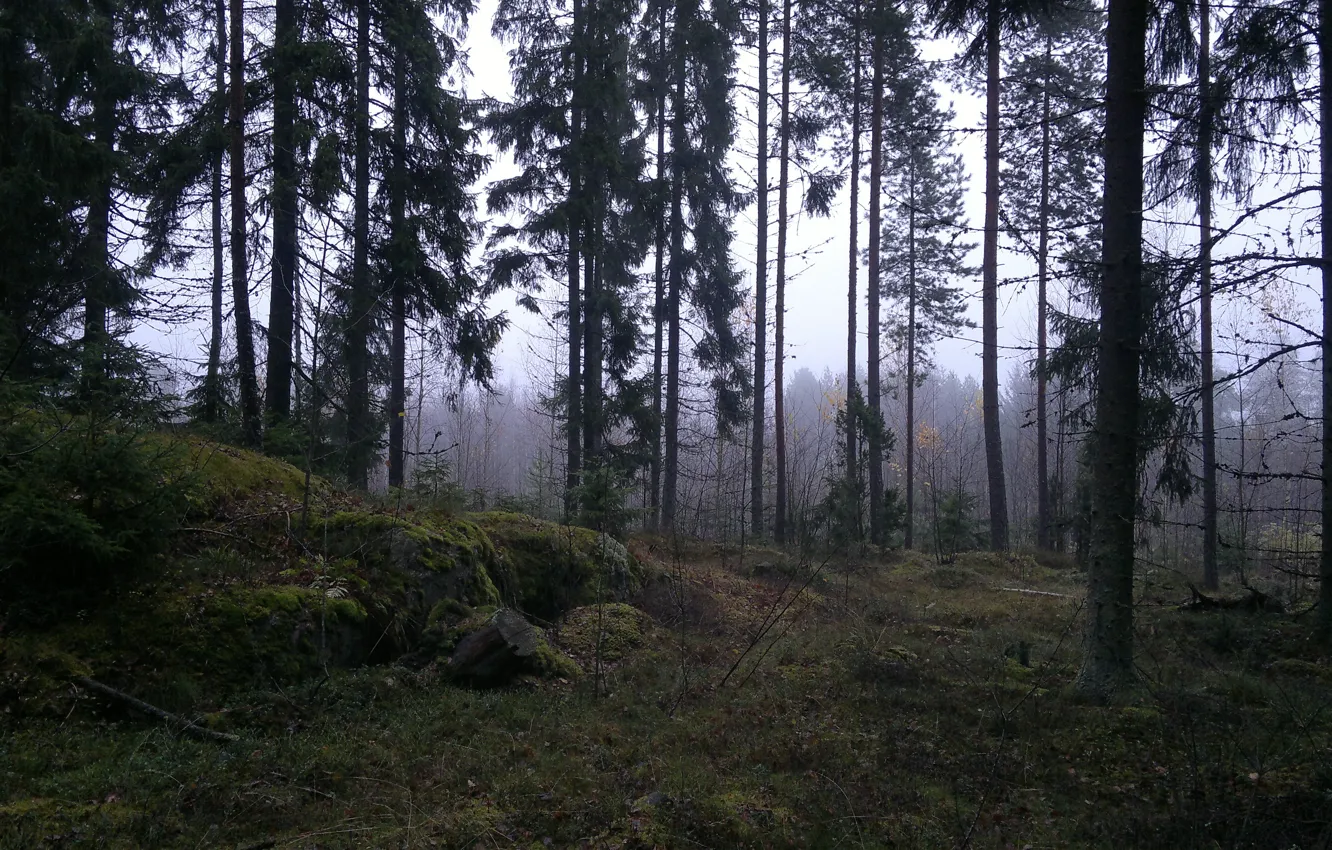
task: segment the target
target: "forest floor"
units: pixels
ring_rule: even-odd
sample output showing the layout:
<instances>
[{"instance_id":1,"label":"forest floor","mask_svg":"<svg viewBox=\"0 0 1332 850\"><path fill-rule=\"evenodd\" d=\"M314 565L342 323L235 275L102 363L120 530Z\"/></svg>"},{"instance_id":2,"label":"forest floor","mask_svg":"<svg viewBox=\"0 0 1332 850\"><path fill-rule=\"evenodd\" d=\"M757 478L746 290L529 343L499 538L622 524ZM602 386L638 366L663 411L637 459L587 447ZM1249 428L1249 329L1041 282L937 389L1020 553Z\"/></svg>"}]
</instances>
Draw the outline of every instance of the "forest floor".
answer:
<instances>
[{"instance_id":1,"label":"forest floor","mask_svg":"<svg viewBox=\"0 0 1332 850\"><path fill-rule=\"evenodd\" d=\"M248 693L232 702L240 743L220 744L188 738L143 717L115 717L80 706L67 717L31 718L0 729L0 846L325 848L1143 847L1328 847L1332 834L1332 667L1309 640L1307 616L1178 611L1188 585L1167 571L1140 576L1137 638L1142 688L1115 706L1087 705L1070 691L1080 654L1082 576L1021 556L966 554L946 566L913 552L859 564L806 562L774 552L636 538L630 548L661 573L634 603L645 618L611 605L606 620L553 635L588 671L582 678L487 691L457 687L433 672L371 666L284 691Z\"/></svg>"}]
</instances>

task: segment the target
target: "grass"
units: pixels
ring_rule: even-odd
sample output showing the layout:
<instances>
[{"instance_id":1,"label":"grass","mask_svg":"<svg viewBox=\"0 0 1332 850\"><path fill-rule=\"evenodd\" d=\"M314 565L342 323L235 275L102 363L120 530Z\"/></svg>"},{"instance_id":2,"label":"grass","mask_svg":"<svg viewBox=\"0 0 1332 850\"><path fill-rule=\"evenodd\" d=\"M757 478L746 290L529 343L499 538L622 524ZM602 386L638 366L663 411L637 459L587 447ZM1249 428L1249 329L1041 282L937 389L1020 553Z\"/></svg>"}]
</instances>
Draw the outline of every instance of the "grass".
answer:
<instances>
[{"instance_id":1,"label":"grass","mask_svg":"<svg viewBox=\"0 0 1332 850\"><path fill-rule=\"evenodd\" d=\"M70 714L12 722L0 740L0 847L619 847L1324 847L1332 838L1332 683L1327 660L1306 638L1309 626L1289 616L1178 612L1171 605L1189 596L1163 575L1145 577L1138 634L1142 688L1115 706L1086 705L1070 692L1080 649L1079 575L1022 558L964 555L946 568L912 554L845 573L828 564L793 602L811 568L754 569L755 556L698 544L674 553L663 541L629 547L663 575L632 602L650 615L601 667L601 677L486 691L459 688L431 673L373 666L284 689L241 694L226 705L227 724L245 740L228 748L176 736L166 727L109 713L91 698L77 700ZM563 634L584 658L607 622L633 622L627 610L609 607L608 617L583 608Z\"/></svg>"}]
</instances>

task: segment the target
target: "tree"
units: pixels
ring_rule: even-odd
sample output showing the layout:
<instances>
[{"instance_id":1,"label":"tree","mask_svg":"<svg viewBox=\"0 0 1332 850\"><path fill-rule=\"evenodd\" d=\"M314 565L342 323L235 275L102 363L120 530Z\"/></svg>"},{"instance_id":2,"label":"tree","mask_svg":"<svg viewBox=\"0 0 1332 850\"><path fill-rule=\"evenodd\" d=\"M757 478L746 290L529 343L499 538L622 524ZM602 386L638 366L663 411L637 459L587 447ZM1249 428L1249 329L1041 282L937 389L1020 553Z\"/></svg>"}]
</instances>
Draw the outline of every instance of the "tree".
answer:
<instances>
[{"instance_id":1,"label":"tree","mask_svg":"<svg viewBox=\"0 0 1332 850\"><path fill-rule=\"evenodd\" d=\"M667 294L668 347L664 425L665 462L662 501L663 530L675 531L678 492L681 371L681 306L686 298L697 313L701 328L692 354L694 362L708 378L708 391L717 408L719 422L729 429L744 417L743 403L749 396L750 377L743 361L746 348L731 319L741 303L740 279L731 262L731 214L740 201L725 161L735 134L735 116L731 93L735 53L729 34L735 26L730 5L718 2L704 10L697 0L677 0L672 45L674 63L671 97L671 260Z\"/></svg>"},{"instance_id":2,"label":"tree","mask_svg":"<svg viewBox=\"0 0 1332 850\"><path fill-rule=\"evenodd\" d=\"M1133 662L1133 579L1140 394L1139 375L1143 288L1142 261L1143 153L1148 94L1146 84L1146 37L1150 5L1144 0L1109 0L1107 16L1107 74L1103 253L1094 444L1090 563L1088 567L1088 620L1082 665L1077 678L1077 689L1096 699L1109 699L1135 681Z\"/></svg>"},{"instance_id":3,"label":"tree","mask_svg":"<svg viewBox=\"0 0 1332 850\"><path fill-rule=\"evenodd\" d=\"M444 78L455 66L457 50L452 33L466 20L467 4L395 0L384 8L384 31L392 77L392 113L388 156L389 168L380 203L386 208L389 227L381 264L388 291L390 336L389 437L389 486L405 485L406 357L407 318L412 317L428 328L433 341L456 359L464 376L487 388L494 374L490 356L506 323L484 313L476 303L488 293L468 270L467 258L479 235L469 186L480 177L485 160L477 151L472 106L442 86Z\"/></svg>"},{"instance_id":4,"label":"tree","mask_svg":"<svg viewBox=\"0 0 1332 850\"><path fill-rule=\"evenodd\" d=\"M879 301L881 293L881 243L878 235L881 230L881 196L884 149L883 143L886 21L882 2L876 2L870 30L872 56L870 173L869 178L869 268L867 286L867 355L867 401L871 417L881 417L881 392L879 342L880 328ZM868 440L869 527L871 542L882 543L883 535L880 501L883 490L882 472L883 448L876 434L871 433Z\"/></svg>"},{"instance_id":5,"label":"tree","mask_svg":"<svg viewBox=\"0 0 1332 850\"><path fill-rule=\"evenodd\" d=\"M942 130L952 121L951 111L943 108L915 51L904 56L890 87L887 112L886 196L897 200L886 207L881 233L881 283L884 298L903 304L903 322L889 331L906 345L905 391L906 402L905 487L905 547L914 546L915 490L915 393L929 367L929 347L939 337L967 325L963 294L953 281L973 272L964 261L972 246L963 239L966 228L963 207L964 171L960 157L952 153L949 138Z\"/></svg>"},{"instance_id":6,"label":"tree","mask_svg":"<svg viewBox=\"0 0 1332 850\"><path fill-rule=\"evenodd\" d=\"M754 333L754 379L750 470L751 474L751 526L756 536L763 527L763 505L764 497L763 476L766 428L767 295L768 189L768 166L769 152L768 127L769 73L768 69L769 37L768 25L769 11L768 0L758 0L758 51L757 146L755 304Z\"/></svg>"},{"instance_id":7,"label":"tree","mask_svg":"<svg viewBox=\"0 0 1332 850\"><path fill-rule=\"evenodd\" d=\"M1049 320L1052 282L1075 283L1084 270L1072 259L1083 250L1079 243L1089 238L1098 215L1101 133L1098 121L1101 90L1099 16L1069 8L1043 22L1014 44L1020 56L1011 65L1004 97L1004 111L1010 115L1005 144L1009 152L1001 178L1008 189L1001 199L1001 219L1017 251L1030 257L1037 266L1037 352L1033 368L1036 379L1037 481L1037 547L1047 550L1055 545L1055 523L1049 455Z\"/></svg>"},{"instance_id":8,"label":"tree","mask_svg":"<svg viewBox=\"0 0 1332 850\"><path fill-rule=\"evenodd\" d=\"M964 56L974 62L985 55L986 137L985 207L982 270L982 378L983 414L989 491L990 537L991 549L1002 550L1009 545L1007 499L1005 487L999 412L998 364L998 244L1000 189L1000 135L1001 39L1005 31L1020 32L1049 5L1042 0L944 0L933 10L938 33L962 34L975 30L976 34Z\"/></svg>"},{"instance_id":9,"label":"tree","mask_svg":"<svg viewBox=\"0 0 1332 850\"><path fill-rule=\"evenodd\" d=\"M1217 43L1219 72L1209 87L1215 132L1220 133L1223 127L1246 127L1254 124L1269 131L1284 122L1296 123L1308 115L1304 82L1316 80L1320 91L1317 141L1322 179L1316 187L1301 186L1318 192L1318 210L1322 221L1332 220L1332 182L1325 177L1332 172L1332 100L1325 94L1332 89L1332 63L1328 62L1332 36L1332 11L1325 0L1247 0L1229 11ZM1322 411L1332 410L1332 335L1326 331L1332 324L1332 232L1323 225L1315 258L1294 258L1295 263L1318 269L1321 277L1324 331L1321 336ZM1319 561L1320 591L1316 631L1322 641L1332 644L1332 547L1324 545ZM1332 452L1332 430L1326 426L1325 412L1322 433L1321 517L1323 529L1332 528L1332 489L1329 485L1327 471ZM1241 160L1257 146L1255 133L1227 133L1232 150L1231 161Z\"/></svg>"},{"instance_id":10,"label":"tree","mask_svg":"<svg viewBox=\"0 0 1332 850\"><path fill-rule=\"evenodd\" d=\"M260 444L262 431L259 393L256 374L253 334L248 295L246 222L247 214L245 152L245 69L243 0L231 0L230 17L230 106L229 110L231 203L231 244L233 309L240 390L240 400L243 442L254 447Z\"/></svg>"},{"instance_id":11,"label":"tree","mask_svg":"<svg viewBox=\"0 0 1332 850\"><path fill-rule=\"evenodd\" d=\"M296 141L297 104L295 59L301 26L298 0L275 0L275 8L271 67L273 105L271 206L272 210L272 259L267 342L266 411L271 424L290 418L293 366L292 349L298 250L298 181Z\"/></svg>"},{"instance_id":12,"label":"tree","mask_svg":"<svg viewBox=\"0 0 1332 850\"><path fill-rule=\"evenodd\" d=\"M792 68L792 0L784 0L782 26L783 57L781 78L778 225L775 320L774 399L776 485L775 499L774 538L780 543L785 542L787 535L787 478L784 373L785 349L785 294L787 267L786 263L789 210L792 127L791 90Z\"/></svg>"}]
</instances>

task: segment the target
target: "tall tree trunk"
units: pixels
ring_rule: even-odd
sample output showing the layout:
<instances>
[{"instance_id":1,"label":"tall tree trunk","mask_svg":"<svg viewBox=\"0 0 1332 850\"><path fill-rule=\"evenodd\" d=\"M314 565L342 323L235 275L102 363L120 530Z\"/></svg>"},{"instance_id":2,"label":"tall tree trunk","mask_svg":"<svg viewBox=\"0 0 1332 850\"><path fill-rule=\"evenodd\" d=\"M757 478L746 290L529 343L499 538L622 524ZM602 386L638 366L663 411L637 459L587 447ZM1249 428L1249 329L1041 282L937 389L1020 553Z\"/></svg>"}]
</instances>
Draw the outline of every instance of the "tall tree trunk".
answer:
<instances>
[{"instance_id":1,"label":"tall tree trunk","mask_svg":"<svg viewBox=\"0 0 1332 850\"><path fill-rule=\"evenodd\" d=\"M349 373L348 412L348 477L353 488L368 489L373 436L371 432L369 364L369 334L374 300L369 273L369 228L370 64L370 0L357 0L356 70L356 100L354 122L354 180L353 265L347 337L347 365Z\"/></svg>"},{"instance_id":2,"label":"tall tree trunk","mask_svg":"<svg viewBox=\"0 0 1332 850\"><path fill-rule=\"evenodd\" d=\"M769 13L768 0L759 0L758 13L758 64L757 215L755 285L754 393L751 450L751 525L755 536L762 533L764 492L763 481L766 427L766 375L768 193L768 56L769 44L768 21Z\"/></svg>"},{"instance_id":3,"label":"tall tree trunk","mask_svg":"<svg viewBox=\"0 0 1332 850\"><path fill-rule=\"evenodd\" d=\"M665 312L665 286L666 218L664 205L666 185L665 168L667 50L666 39L667 22L665 0L659 0L658 42L659 84L657 107L657 148L655 182L658 207L655 218L654 321L653 386L654 398L654 428L650 474L649 527L654 531L660 528L660 506L662 463L662 427L663 359Z\"/></svg>"},{"instance_id":4,"label":"tall tree trunk","mask_svg":"<svg viewBox=\"0 0 1332 850\"><path fill-rule=\"evenodd\" d=\"M876 544L882 543L884 536L882 509L883 497L882 448L881 429L877 426L881 415L880 361L881 229L881 200L883 152L884 94L884 46L883 23L877 14L874 26L872 58L873 70L871 117L871 153L869 199L869 264L867 334L867 383L868 405L874 424L871 428L868 443L870 540Z\"/></svg>"},{"instance_id":5,"label":"tall tree trunk","mask_svg":"<svg viewBox=\"0 0 1332 850\"><path fill-rule=\"evenodd\" d=\"M1008 547L1008 522L999 412L998 365L998 276L997 272L999 192L1000 34L1000 0L988 0L986 23L987 61L986 98L986 179L983 248L982 339L982 409L989 492L991 548L1000 551Z\"/></svg>"},{"instance_id":6,"label":"tall tree trunk","mask_svg":"<svg viewBox=\"0 0 1332 850\"><path fill-rule=\"evenodd\" d=\"M230 109L231 233L232 283L242 422L242 441L249 446L258 446L261 441L261 409L256 374L252 324L249 306L246 247L246 198L244 106L244 34L243 0L231 0L230 41L230 62L231 86Z\"/></svg>"},{"instance_id":7,"label":"tall tree trunk","mask_svg":"<svg viewBox=\"0 0 1332 850\"><path fill-rule=\"evenodd\" d=\"M286 420L291 416L292 344L297 256L297 183L295 149L296 94L291 56L298 34L296 0L276 0L273 57L273 98L272 277L270 293L267 372L266 377L267 413L271 423Z\"/></svg>"},{"instance_id":8,"label":"tall tree trunk","mask_svg":"<svg viewBox=\"0 0 1332 850\"><path fill-rule=\"evenodd\" d=\"M211 199L212 275L210 329L207 369L203 391L203 420L211 424L221 420L222 392L220 368L223 331L224 242L223 233L223 183L224 151L220 144L213 152L211 166ZM217 101L216 124L220 139L225 132L227 118L226 91L227 34L226 27L226 0L214 0L215 28L215 85Z\"/></svg>"},{"instance_id":9,"label":"tall tree trunk","mask_svg":"<svg viewBox=\"0 0 1332 850\"><path fill-rule=\"evenodd\" d=\"M668 301L668 347L665 428L665 477L662 501L663 527L668 532L675 532L677 506L680 363L680 310L684 281L684 233L683 202L685 171L685 159L688 154L687 121L687 97L686 30L692 23L696 0L677 0L673 54L675 65L672 99L672 133L671 262Z\"/></svg>"},{"instance_id":10,"label":"tall tree trunk","mask_svg":"<svg viewBox=\"0 0 1332 850\"><path fill-rule=\"evenodd\" d=\"M100 69L93 96L94 145L104 159L88 208L85 241L85 270L82 385L85 396L90 399L105 391L108 342L108 304L110 296L110 220L114 188L116 119L116 99L107 86L113 70ZM115 53L115 27L112 10L107 2L99 2L94 5L97 26L108 58Z\"/></svg>"},{"instance_id":11,"label":"tall tree trunk","mask_svg":"<svg viewBox=\"0 0 1332 850\"><path fill-rule=\"evenodd\" d=\"M1214 113L1210 89L1210 0L1199 0L1200 36L1198 62L1198 79L1200 103L1197 172L1199 199L1200 328L1203 522L1203 579L1205 588L1213 590L1219 588L1217 504L1217 475L1214 397L1215 393L1212 321L1212 137Z\"/></svg>"},{"instance_id":12,"label":"tall tree trunk","mask_svg":"<svg viewBox=\"0 0 1332 850\"><path fill-rule=\"evenodd\" d=\"M1322 178L1321 199L1321 212L1323 222L1332 221L1332 106L1332 65L1329 61L1329 52L1332 48L1332 11L1329 7L1329 0L1319 0L1318 8L1319 20L1318 34L1320 73L1320 161ZM1323 305L1322 372L1322 411L1332 411L1332 229L1324 225L1321 230ZM1320 558L1320 588L1318 622L1318 632L1324 643L1332 643L1332 546L1323 545ZM1323 529L1332 529L1332 487L1328 484L1332 475L1332 430L1325 415L1321 440L1323 472L1321 487L1321 512Z\"/></svg>"},{"instance_id":13,"label":"tall tree trunk","mask_svg":"<svg viewBox=\"0 0 1332 850\"><path fill-rule=\"evenodd\" d=\"M582 462L581 424L582 420L582 318L580 234L581 226L580 205L580 170L582 119L581 98L583 65L582 48L583 6L581 0L574 0L572 29L573 55L573 83L570 96L570 118L568 226L568 254L566 266L568 295L568 362L566 427L567 449L565 519L571 522L576 512L575 493L580 481Z\"/></svg>"},{"instance_id":14,"label":"tall tree trunk","mask_svg":"<svg viewBox=\"0 0 1332 850\"><path fill-rule=\"evenodd\" d=\"M857 419L851 415L853 400L858 390L856 375L858 270L860 260L858 248L861 109L861 3L856 0L853 11L852 108L848 277L847 364L846 373L847 410L845 443L846 472L851 486L850 491L859 495L859 489L856 485L857 471Z\"/></svg>"},{"instance_id":15,"label":"tall tree trunk","mask_svg":"<svg viewBox=\"0 0 1332 850\"><path fill-rule=\"evenodd\" d=\"M1092 697L1106 699L1133 683L1133 603L1134 541L1139 444L1138 421L1140 404L1139 367L1143 320L1142 233L1144 127L1147 108L1145 53L1149 0L1109 0L1107 22L1107 75L1103 265L1095 417L1091 464L1092 492L1086 633L1083 663L1077 679L1077 688Z\"/></svg>"},{"instance_id":16,"label":"tall tree trunk","mask_svg":"<svg viewBox=\"0 0 1332 850\"><path fill-rule=\"evenodd\" d=\"M1046 550L1051 548L1051 514L1048 459L1047 361L1048 351L1048 291L1051 143L1050 67L1052 60L1052 40L1047 35L1042 95L1040 199L1039 203L1037 337L1037 399L1036 403L1038 500L1037 543L1039 549Z\"/></svg>"},{"instance_id":17,"label":"tall tree trunk","mask_svg":"<svg viewBox=\"0 0 1332 850\"><path fill-rule=\"evenodd\" d=\"M405 478L405 458L404 431L406 412L405 382L406 306L409 266L406 250L409 238L406 232L406 168L407 120L406 62L403 45L394 45L393 70L394 79L390 179L390 260L392 272L391 315L389 425L389 461L388 482L390 487L403 487Z\"/></svg>"},{"instance_id":18,"label":"tall tree trunk","mask_svg":"<svg viewBox=\"0 0 1332 850\"><path fill-rule=\"evenodd\" d=\"M599 276L600 272L599 253L601 249L602 222L600 204L599 175L595 170L586 175L586 199L588 214L585 231L584 256L584 409L584 467L595 470L602 464L602 406L603 310Z\"/></svg>"},{"instance_id":19,"label":"tall tree trunk","mask_svg":"<svg viewBox=\"0 0 1332 850\"><path fill-rule=\"evenodd\" d=\"M784 387L784 324L787 240L789 208L789 173L791 125L790 96L791 68L791 33L792 1L785 0L783 7L783 59L781 89L781 126L779 172L778 232L776 282L774 372L774 401L776 480L774 536L778 542L785 542L787 537L787 489L785 408Z\"/></svg>"},{"instance_id":20,"label":"tall tree trunk","mask_svg":"<svg viewBox=\"0 0 1332 850\"><path fill-rule=\"evenodd\" d=\"M905 517L904 548L911 549L914 543L913 528L914 524L915 418L916 360L916 323L917 305L915 236L916 232L916 151L913 149L910 164L909 186L908 255L909 260L908 277L907 368L906 388Z\"/></svg>"}]
</instances>

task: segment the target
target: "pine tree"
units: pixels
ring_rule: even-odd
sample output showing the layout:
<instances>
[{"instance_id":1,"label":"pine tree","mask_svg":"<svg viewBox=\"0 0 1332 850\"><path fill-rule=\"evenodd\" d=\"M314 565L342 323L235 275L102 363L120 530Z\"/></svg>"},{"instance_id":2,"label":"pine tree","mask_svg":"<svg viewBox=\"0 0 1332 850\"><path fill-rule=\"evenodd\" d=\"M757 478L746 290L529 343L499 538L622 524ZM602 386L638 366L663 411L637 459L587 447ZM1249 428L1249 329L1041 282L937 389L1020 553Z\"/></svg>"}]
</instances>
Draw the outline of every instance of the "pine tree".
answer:
<instances>
[{"instance_id":1,"label":"pine tree","mask_svg":"<svg viewBox=\"0 0 1332 850\"><path fill-rule=\"evenodd\" d=\"M757 137L756 234L754 345L754 379L750 470L751 474L751 526L756 536L763 527L764 471L766 427L767 306L767 294L769 186L768 169L769 152L769 78L768 61L770 46L768 0L759 0L757 9L758 49Z\"/></svg>"},{"instance_id":2,"label":"pine tree","mask_svg":"<svg viewBox=\"0 0 1332 850\"><path fill-rule=\"evenodd\" d=\"M912 548L915 499L915 395L930 366L929 348L937 338L966 326L964 295L955 281L975 272L964 261L973 246L965 240L966 223L963 209L964 171L960 157L952 153L949 138L943 131L952 120L952 112L941 107L931 81L912 46L906 54L897 58L886 107L885 195L894 200L885 208L881 230L881 283L883 297L903 305L902 326L888 330L906 348L905 393L905 547Z\"/></svg>"},{"instance_id":3,"label":"pine tree","mask_svg":"<svg viewBox=\"0 0 1332 850\"><path fill-rule=\"evenodd\" d=\"M1074 283L1084 269L1068 259L1081 253L1080 241L1090 239L1094 222L1099 218L1101 132L1098 122L1102 80L1100 66L1099 17L1068 10L1034 27L1031 32L1014 40L1015 60L1011 63L1002 107L1008 118L1005 145L1009 153L1000 178L1007 189L1001 200L1001 220L1015 250L1035 261L1037 272L1037 352L1033 368L1036 376L1037 483L1037 546L1045 550L1056 544L1049 452L1048 380L1050 291L1053 282Z\"/></svg>"}]
</instances>

